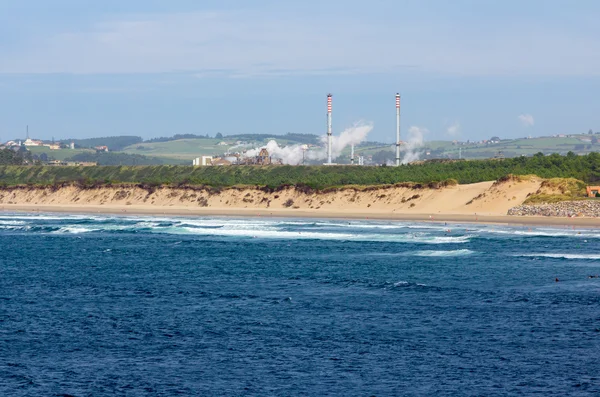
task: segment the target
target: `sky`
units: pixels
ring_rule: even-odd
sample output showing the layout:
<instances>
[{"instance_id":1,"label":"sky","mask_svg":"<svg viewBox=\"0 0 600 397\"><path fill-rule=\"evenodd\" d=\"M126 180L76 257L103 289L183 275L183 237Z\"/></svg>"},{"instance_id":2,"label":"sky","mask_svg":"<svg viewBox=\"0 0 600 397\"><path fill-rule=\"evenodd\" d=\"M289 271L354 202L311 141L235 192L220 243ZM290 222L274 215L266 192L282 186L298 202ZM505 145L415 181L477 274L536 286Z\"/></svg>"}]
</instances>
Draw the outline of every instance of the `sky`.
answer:
<instances>
[{"instance_id":1,"label":"sky","mask_svg":"<svg viewBox=\"0 0 600 397\"><path fill-rule=\"evenodd\" d=\"M369 140L395 142L395 93L402 93L402 133L415 125L425 131L425 140L509 138L600 131L600 122L597 111L600 107L600 2L593 0L328 0L279 1L271 0L108 0L89 2L78 0L0 0L0 141L24 136L27 125L32 138L56 139L122 135L137 135L147 138L177 134L294 133L326 133L326 94L333 93L333 130L336 135L359 120L374 125Z\"/></svg>"}]
</instances>

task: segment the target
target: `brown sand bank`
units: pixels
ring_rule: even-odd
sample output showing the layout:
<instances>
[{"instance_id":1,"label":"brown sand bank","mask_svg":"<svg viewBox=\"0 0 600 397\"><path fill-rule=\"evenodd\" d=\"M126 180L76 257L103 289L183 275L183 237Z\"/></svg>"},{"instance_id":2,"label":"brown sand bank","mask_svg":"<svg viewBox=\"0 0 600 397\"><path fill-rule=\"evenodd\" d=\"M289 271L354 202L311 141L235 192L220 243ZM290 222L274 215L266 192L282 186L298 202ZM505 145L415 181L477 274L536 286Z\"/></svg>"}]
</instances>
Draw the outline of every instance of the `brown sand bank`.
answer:
<instances>
[{"instance_id":1,"label":"brown sand bank","mask_svg":"<svg viewBox=\"0 0 600 397\"><path fill-rule=\"evenodd\" d=\"M145 188L133 185L92 187L66 186L57 188L11 187L0 190L0 205L6 211L84 212L153 214L192 215L271 216L371 219L388 219L424 221L477 222L527 224L579 225L600 226L600 219L586 218L517 217L506 215L509 209L521 204L529 195L539 190L542 181L538 178L430 188L403 186L374 187L363 189L346 188L323 192L316 192L290 187L275 192L257 188L233 188L218 190L195 187L161 187Z\"/></svg>"}]
</instances>

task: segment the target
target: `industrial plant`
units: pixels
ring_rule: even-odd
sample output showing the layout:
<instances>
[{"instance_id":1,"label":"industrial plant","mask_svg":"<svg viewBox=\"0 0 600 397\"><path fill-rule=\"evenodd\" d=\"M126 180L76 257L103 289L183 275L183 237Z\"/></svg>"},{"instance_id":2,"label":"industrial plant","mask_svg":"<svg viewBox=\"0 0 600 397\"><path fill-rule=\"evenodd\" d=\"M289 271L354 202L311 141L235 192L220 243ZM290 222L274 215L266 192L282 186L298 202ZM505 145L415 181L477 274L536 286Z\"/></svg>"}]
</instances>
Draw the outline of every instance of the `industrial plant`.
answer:
<instances>
[{"instance_id":1,"label":"industrial plant","mask_svg":"<svg viewBox=\"0 0 600 397\"><path fill-rule=\"evenodd\" d=\"M350 150L350 165L365 165L365 156L356 155L355 147L366 140L366 136L372 129L371 125L358 124L345 130L338 136L333 136L332 115L333 94L327 93L326 134L322 139L322 146L296 145L291 145L280 147L274 139L268 142L267 145L248 150L243 150L233 153L225 153L218 157L204 156L193 159L193 166L240 165L267 165L288 164L292 165L319 164L319 160L323 161L322 165L338 165L334 161L341 156L342 151L349 146ZM401 163L400 153L402 144L400 133L400 93L395 95L396 113L396 144L395 163L398 167Z\"/></svg>"}]
</instances>

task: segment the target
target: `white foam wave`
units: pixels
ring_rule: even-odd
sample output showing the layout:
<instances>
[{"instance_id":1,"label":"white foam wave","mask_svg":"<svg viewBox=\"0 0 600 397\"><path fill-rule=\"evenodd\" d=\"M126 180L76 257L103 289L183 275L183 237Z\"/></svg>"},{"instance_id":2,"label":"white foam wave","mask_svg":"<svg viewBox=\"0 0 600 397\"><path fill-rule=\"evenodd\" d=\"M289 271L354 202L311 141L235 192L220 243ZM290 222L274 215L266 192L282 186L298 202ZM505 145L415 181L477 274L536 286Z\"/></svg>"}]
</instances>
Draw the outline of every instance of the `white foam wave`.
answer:
<instances>
[{"instance_id":1,"label":"white foam wave","mask_svg":"<svg viewBox=\"0 0 600 397\"><path fill-rule=\"evenodd\" d=\"M30 228L26 226L12 225L0 225L0 229L5 230L26 230Z\"/></svg>"},{"instance_id":2,"label":"white foam wave","mask_svg":"<svg viewBox=\"0 0 600 397\"><path fill-rule=\"evenodd\" d=\"M363 229L382 229L386 230L403 229L407 226L399 224L397 225L388 224L366 223L349 223L342 226L347 227Z\"/></svg>"},{"instance_id":3,"label":"white foam wave","mask_svg":"<svg viewBox=\"0 0 600 397\"><path fill-rule=\"evenodd\" d=\"M495 234L531 237L563 237L580 238L584 237L591 238L600 238L600 233L596 233L590 230L578 231L574 230L568 231L557 229L534 229L526 230L504 229L478 229L477 232L484 233L490 233Z\"/></svg>"},{"instance_id":4,"label":"white foam wave","mask_svg":"<svg viewBox=\"0 0 600 397\"><path fill-rule=\"evenodd\" d=\"M465 249L461 249L459 250L454 250L448 251L436 250L418 251L414 253L415 256L428 257L452 257L472 255L476 252L471 250Z\"/></svg>"},{"instance_id":5,"label":"white foam wave","mask_svg":"<svg viewBox=\"0 0 600 397\"><path fill-rule=\"evenodd\" d=\"M24 221L14 220L0 220L0 225L24 225L25 223Z\"/></svg>"},{"instance_id":6,"label":"white foam wave","mask_svg":"<svg viewBox=\"0 0 600 397\"><path fill-rule=\"evenodd\" d=\"M83 215L68 215L66 214L63 216L41 215L37 214L17 214L10 216L0 216L0 220L22 220L26 221L35 220L56 220L60 221L74 219L78 220L85 219L96 219L95 217Z\"/></svg>"},{"instance_id":7,"label":"white foam wave","mask_svg":"<svg viewBox=\"0 0 600 397\"><path fill-rule=\"evenodd\" d=\"M227 236L240 237L261 238L284 239L321 239L344 240L348 240L353 238L352 234L332 233L300 232L296 232L275 230L250 230L225 228L215 229L203 229L184 227L178 228L168 228L170 232L182 232L188 234L210 235L217 236Z\"/></svg>"},{"instance_id":8,"label":"white foam wave","mask_svg":"<svg viewBox=\"0 0 600 397\"><path fill-rule=\"evenodd\" d=\"M68 227L63 227L58 230L52 233L64 233L77 234L93 232L99 230L96 228L89 228L70 226L66 226Z\"/></svg>"},{"instance_id":9,"label":"white foam wave","mask_svg":"<svg viewBox=\"0 0 600 397\"><path fill-rule=\"evenodd\" d=\"M397 243L446 244L469 242L470 236L442 236L434 232L419 231L409 232L406 223L359 221L296 219L223 218L219 217L203 218L196 218L173 216L159 217L127 215L78 215L46 214L15 214L0 216L0 229L28 230L40 221L40 225L56 228L52 233L59 234L77 234L95 232L128 231L133 232L144 230L156 233L259 238L282 239L305 239L384 242Z\"/></svg>"},{"instance_id":10,"label":"white foam wave","mask_svg":"<svg viewBox=\"0 0 600 397\"><path fill-rule=\"evenodd\" d=\"M470 235L466 235L464 236L433 236L426 238L423 242L435 244L459 243L466 243L474 236Z\"/></svg>"},{"instance_id":11,"label":"white foam wave","mask_svg":"<svg viewBox=\"0 0 600 397\"><path fill-rule=\"evenodd\" d=\"M430 224L422 223L424 224L414 223L410 223L412 224L405 225L403 226L409 229L425 229L445 231L451 229L449 230L456 229L462 229L466 228L462 225L456 225L458 224L450 225L443 225L439 223L433 224L434 225Z\"/></svg>"},{"instance_id":12,"label":"white foam wave","mask_svg":"<svg viewBox=\"0 0 600 397\"><path fill-rule=\"evenodd\" d=\"M186 220L183 224L166 227L152 227L151 231L155 233L176 234L189 234L211 236L220 236L277 239L307 239L330 240L395 242L400 243L404 242L430 244L467 243L471 236L435 236L424 234L363 234L347 233L342 230L338 232L300 231L287 231L276 228L270 221L262 225L242 223L191 221Z\"/></svg>"},{"instance_id":13,"label":"white foam wave","mask_svg":"<svg viewBox=\"0 0 600 397\"><path fill-rule=\"evenodd\" d=\"M203 220L191 220L187 219L183 220L179 219L180 220L173 220L174 222L182 225L191 226L196 226L200 228L207 227L224 227L241 229L246 230L259 230L268 228L272 229L278 225L274 222L262 221L251 221L229 220L215 220L211 219Z\"/></svg>"},{"instance_id":14,"label":"white foam wave","mask_svg":"<svg viewBox=\"0 0 600 397\"><path fill-rule=\"evenodd\" d=\"M518 257L540 257L560 259L572 259L593 260L600 260L600 254L579 254L557 253L533 253L531 254L518 254L513 256Z\"/></svg>"}]
</instances>

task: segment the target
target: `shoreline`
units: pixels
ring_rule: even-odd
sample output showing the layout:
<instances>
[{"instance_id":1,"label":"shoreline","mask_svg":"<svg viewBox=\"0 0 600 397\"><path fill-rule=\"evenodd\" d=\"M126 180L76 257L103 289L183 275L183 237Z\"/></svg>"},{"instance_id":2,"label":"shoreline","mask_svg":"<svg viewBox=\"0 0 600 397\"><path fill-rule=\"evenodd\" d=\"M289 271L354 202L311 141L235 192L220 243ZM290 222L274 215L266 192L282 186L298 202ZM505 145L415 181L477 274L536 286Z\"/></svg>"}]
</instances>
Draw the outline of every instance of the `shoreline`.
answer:
<instances>
[{"instance_id":1,"label":"shoreline","mask_svg":"<svg viewBox=\"0 0 600 397\"><path fill-rule=\"evenodd\" d=\"M600 218L582 218L534 217L486 214L398 213L375 211L364 212L332 211L309 211L298 209L269 209L247 208L201 208L153 206L103 205L61 205L5 204L1 206L3 212L50 213L142 215L158 216L163 215L201 217L206 216L241 217L335 219L370 220L405 221L436 223L444 222L457 223L501 224L509 226L551 226L600 228Z\"/></svg>"}]
</instances>

